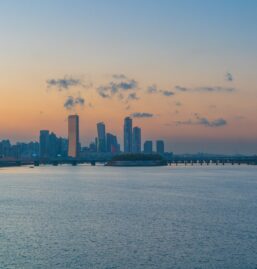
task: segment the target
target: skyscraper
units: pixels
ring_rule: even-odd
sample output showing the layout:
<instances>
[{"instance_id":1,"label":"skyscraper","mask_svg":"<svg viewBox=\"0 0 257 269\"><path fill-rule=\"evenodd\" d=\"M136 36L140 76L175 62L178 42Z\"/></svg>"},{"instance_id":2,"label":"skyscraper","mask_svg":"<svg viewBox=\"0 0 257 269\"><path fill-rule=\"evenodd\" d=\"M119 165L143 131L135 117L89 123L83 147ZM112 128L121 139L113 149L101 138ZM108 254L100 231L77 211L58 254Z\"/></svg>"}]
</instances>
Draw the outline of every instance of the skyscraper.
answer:
<instances>
[{"instance_id":1,"label":"skyscraper","mask_svg":"<svg viewBox=\"0 0 257 269\"><path fill-rule=\"evenodd\" d=\"M75 158L78 157L79 153L79 119L78 115L70 115L68 118L68 156L71 157Z\"/></svg>"},{"instance_id":2,"label":"skyscraper","mask_svg":"<svg viewBox=\"0 0 257 269\"><path fill-rule=\"evenodd\" d=\"M106 142L107 148L107 152L114 153L120 152L119 151L119 146L117 141L117 137L114 135L110 133L107 133L106 136Z\"/></svg>"},{"instance_id":3,"label":"skyscraper","mask_svg":"<svg viewBox=\"0 0 257 269\"><path fill-rule=\"evenodd\" d=\"M106 139L105 128L105 124L102 122L98 123L97 124L97 130L98 138L97 142L98 140L97 151L100 152L106 152Z\"/></svg>"},{"instance_id":4,"label":"skyscraper","mask_svg":"<svg viewBox=\"0 0 257 269\"><path fill-rule=\"evenodd\" d=\"M144 153L149 154L151 154L153 151L153 145L152 141L148 140L149 141L145 141L144 146Z\"/></svg>"},{"instance_id":5,"label":"skyscraper","mask_svg":"<svg viewBox=\"0 0 257 269\"><path fill-rule=\"evenodd\" d=\"M43 158L48 158L49 156L49 131L47 130L40 130L40 139L39 137L40 143L40 157Z\"/></svg>"},{"instance_id":6,"label":"skyscraper","mask_svg":"<svg viewBox=\"0 0 257 269\"><path fill-rule=\"evenodd\" d=\"M58 148L58 139L56 135L52 132L49 135L49 156L53 158L57 156Z\"/></svg>"},{"instance_id":7,"label":"skyscraper","mask_svg":"<svg viewBox=\"0 0 257 269\"><path fill-rule=\"evenodd\" d=\"M165 150L164 149L164 141L162 140L157 140L156 143L156 152L159 154L164 154Z\"/></svg>"},{"instance_id":8,"label":"skyscraper","mask_svg":"<svg viewBox=\"0 0 257 269\"><path fill-rule=\"evenodd\" d=\"M126 117L124 120L124 151L125 153L129 153L132 152L132 119L130 117Z\"/></svg>"},{"instance_id":9,"label":"skyscraper","mask_svg":"<svg viewBox=\"0 0 257 269\"><path fill-rule=\"evenodd\" d=\"M140 153L141 151L141 128L137 127L134 127L133 130L132 148L132 151L135 153Z\"/></svg>"}]
</instances>

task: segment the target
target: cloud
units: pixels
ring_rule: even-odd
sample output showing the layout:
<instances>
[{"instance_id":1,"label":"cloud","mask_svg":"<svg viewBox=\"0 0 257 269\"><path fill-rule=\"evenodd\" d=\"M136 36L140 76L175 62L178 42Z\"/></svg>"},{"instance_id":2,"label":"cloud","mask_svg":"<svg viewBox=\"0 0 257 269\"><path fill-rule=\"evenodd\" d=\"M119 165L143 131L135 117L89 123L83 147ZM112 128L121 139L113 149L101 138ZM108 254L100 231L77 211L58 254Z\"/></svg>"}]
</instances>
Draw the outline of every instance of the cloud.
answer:
<instances>
[{"instance_id":1,"label":"cloud","mask_svg":"<svg viewBox=\"0 0 257 269\"><path fill-rule=\"evenodd\" d=\"M171 91L164 90L160 92L165 96L169 97L174 95L175 93Z\"/></svg>"},{"instance_id":2,"label":"cloud","mask_svg":"<svg viewBox=\"0 0 257 269\"><path fill-rule=\"evenodd\" d=\"M159 88L154 84L152 85L147 87L146 92L149 94L156 94L158 93L168 97L173 95L176 94L172 91L166 90L157 89Z\"/></svg>"},{"instance_id":3,"label":"cloud","mask_svg":"<svg viewBox=\"0 0 257 269\"><path fill-rule=\"evenodd\" d=\"M176 125L200 125L208 127L220 127L224 126L228 124L226 120L222 118L215 119L213 120L209 120L205 117L202 117L197 114L195 114L195 120L190 119L185 121L176 121Z\"/></svg>"},{"instance_id":4,"label":"cloud","mask_svg":"<svg viewBox=\"0 0 257 269\"><path fill-rule=\"evenodd\" d=\"M226 120L222 118L216 119L212 121L209 120L205 118L199 118L198 120L198 124L203 125L209 127L220 127L226 125L227 125L227 121Z\"/></svg>"},{"instance_id":5,"label":"cloud","mask_svg":"<svg viewBox=\"0 0 257 269\"><path fill-rule=\"evenodd\" d=\"M108 90L110 89L103 86L99 86L97 89L98 94L103 98L109 98L113 97L111 96L111 92Z\"/></svg>"},{"instance_id":6,"label":"cloud","mask_svg":"<svg viewBox=\"0 0 257 269\"><path fill-rule=\"evenodd\" d=\"M120 99L124 99L124 93L131 90L137 90L138 86L138 84L136 80L132 79L128 79L125 75L122 74L118 75L116 74L111 77L114 79L105 85L102 85L97 88L97 91L99 95L103 98L112 98L114 95L119 94L118 97ZM122 98L119 97L123 96L122 97Z\"/></svg>"},{"instance_id":7,"label":"cloud","mask_svg":"<svg viewBox=\"0 0 257 269\"><path fill-rule=\"evenodd\" d=\"M114 74L111 76L115 79L128 79L126 78L128 77L123 74Z\"/></svg>"},{"instance_id":8,"label":"cloud","mask_svg":"<svg viewBox=\"0 0 257 269\"><path fill-rule=\"evenodd\" d=\"M175 86L175 90L182 92L221 92L235 92L236 90L235 88L231 87L223 87L219 86L213 87L208 86L192 88L183 87L179 86Z\"/></svg>"},{"instance_id":9,"label":"cloud","mask_svg":"<svg viewBox=\"0 0 257 269\"><path fill-rule=\"evenodd\" d=\"M84 106L85 102L85 99L81 97L78 97L68 96L64 104L64 107L69 110L73 109L74 108L79 105L80 106Z\"/></svg>"},{"instance_id":10,"label":"cloud","mask_svg":"<svg viewBox=\"0 0 257 269\"><path fill-rule=\"evenodd\" d=\"M234 78L233 75L229 72L228 71L225 75L225 80L231 82L235 79Z\"/></svg>"},{"instance_id":11,"label":"cloud","mask_svg":"<svg viewBox=\"0 0 257 269\"><path fill-rule=\"evenodd\" d=\"M154 117L154 114L145 112L136 112L132 114L131 113L131 117L136 118L150 118Z\"/></svg>"},{"instance_id":12,"label":"cloud","mask_svg":"<svg viewBox=\"0 0 257 269\"><path fill-rule=\"evenodd\" d=\"M153 85L147 87L147 93L152 94L153 93L157 93L158 91L157 87L154 83Z\"/></svg>"},{"instance_id":13,"label":"cloud","mask_svg":"<svg viewBox=\"0 0 257 269\"><path fill-rule=\"evenodd\" d=\"M48 89L49 88L55 87L60 91L64 90L68 90L73 87L82 87L84 88L92 86L91 84L87 85L84 85L81 79L76 79L71 77L65 76L64 78L58 79L53 79L53 78L46 81Z\"/></svg>"},{"instance_id":14,"label":"cloud","mask_svg":"<svg viewBox=\"0 0 257 269\"><path fill-rule=\"evenodd\" d=\"M136 93L130 93L127 98L127 101L134 100L139 100L140 99L137 95Z\"/></svg>"},{"instance_id":15,"label":"cloud","mask_svg":"<svg viewBox=\"0 0 257 269\"><path fill-rule=\"evenodd\" d=\"M182 87L177 85L176 87L175 85L175 90L184 92L189 91L189 89L185 87Z\"/></svg>"},{"instance_id":16,"label":"cloud","mask_svg":"<svg viewBox=\"0 0 257 269\"><path fill-rule=\"evenodd\" d=\"M237 90L235 88L217 87L198 87L200 88L196 88L195 91L206 92L233 92Z\"/></svg>"}]
</instances>

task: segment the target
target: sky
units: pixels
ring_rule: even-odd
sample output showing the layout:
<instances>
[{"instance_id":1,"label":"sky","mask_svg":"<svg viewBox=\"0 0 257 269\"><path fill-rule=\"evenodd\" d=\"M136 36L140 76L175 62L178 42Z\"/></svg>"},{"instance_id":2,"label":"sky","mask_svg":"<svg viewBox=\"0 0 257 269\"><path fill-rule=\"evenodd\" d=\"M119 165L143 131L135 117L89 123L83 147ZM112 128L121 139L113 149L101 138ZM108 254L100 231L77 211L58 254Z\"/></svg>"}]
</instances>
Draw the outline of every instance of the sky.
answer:
<instances>
[{"instance_id":1,"label":"sky","mask_svg":"<svg viewBox=\"0 0 257 269\"><path fill-rule=\"evenodd\" d=\"M39 129L48 129L60 136L67 136L67 116L76 113L80 116L80 137L83 145L90 143L96 135L96 122L105 122L107 131L117 135L123 145L123 119L127 116L133 117L133 124L142 128L143 140L151 140L164 139L167 150L177 153L195 153L200 152L234 154L257 154L257 1L251 0L108 0L0 0L0 140L9 138L12 142L38 140Z\"/></svg>"}]
</instances>

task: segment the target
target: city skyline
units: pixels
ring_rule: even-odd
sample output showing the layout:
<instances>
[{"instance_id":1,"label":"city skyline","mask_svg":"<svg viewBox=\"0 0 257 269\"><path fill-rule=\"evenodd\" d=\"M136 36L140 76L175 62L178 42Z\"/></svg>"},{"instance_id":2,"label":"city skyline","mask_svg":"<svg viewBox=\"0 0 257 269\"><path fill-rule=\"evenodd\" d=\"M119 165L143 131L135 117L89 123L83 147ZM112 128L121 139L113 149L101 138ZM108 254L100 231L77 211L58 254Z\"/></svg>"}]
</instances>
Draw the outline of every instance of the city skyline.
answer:
<instances>
[{"instance_id":1,"label":"city skyline","mask_svg":"<svg viewBox=\"0 0 257 269\"><path fill-rule=\"evenodd\" d=\"M167 150L179 153L256 154L257 150L257 82L255 72L257 68L257 58L256 54L257 40L255 32L257 4L253 1L209 1L197 0L177 1L125 1L119 2L110 0L107 5L103 0L93 1L48 1L14 0L11 5L4 1L0 3L0 27L3 37L0 47L1 64L0 97L0 140L9 139L14 142L37 140L39 130L49 130L66 138L68 114L79 113L81 122L81 143L88 145L96 135L95 124L102 121L108 126L107 132L115 135L123 146L123 129L121 123L126 116L130 116L137 126L143 127L145 140L164 140Z\"/></svg>"},{"instance_id":2,"label":"city skyline","mask_svg":"<svg viewBox=\"0 0 257 269\"><path fill-rule=\"evenodd\" d=\"M39 137L37 141L30 141L29 143L19 142L14 144L8 139L4 140L0 140L0 158L4 159L8 158L21 159L28 159L39 158L46 161L47 160L59 158L72 158L77 159L90 156L91 153L98 154L98 157L114 155L122 153L142 153L151 154L155 152L161 155L171 156L174 153L165 151L165 142L162 140L156 140L156 145L154 150L152 140L145 140L144 146L142 149L142 137L141 128L137 126L133 126L133 120L129 117L125 117L124 122L124 131L123 135L124 141L122 150L116 135L106 131L106 127L104 122L100 122L96 123L96 128L97 134L95 138L92 137L90 144L84 146L80 141L80 124L79 115L73 114L68 116L67 137L61 137L49 130L39 130ZM145 146L150 143L150 148Z\"/></svg>"}]
</instances>

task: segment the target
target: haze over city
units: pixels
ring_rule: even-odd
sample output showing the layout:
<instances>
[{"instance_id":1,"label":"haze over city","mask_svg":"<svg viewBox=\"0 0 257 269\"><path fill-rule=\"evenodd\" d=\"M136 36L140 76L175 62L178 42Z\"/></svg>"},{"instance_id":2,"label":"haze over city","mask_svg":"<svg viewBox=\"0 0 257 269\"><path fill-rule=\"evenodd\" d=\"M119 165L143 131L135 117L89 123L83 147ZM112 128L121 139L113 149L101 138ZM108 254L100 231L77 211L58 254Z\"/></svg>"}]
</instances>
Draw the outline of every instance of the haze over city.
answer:
<instances>
[{"instance_id":1,"label":"haze over city","mask_svg":"<svg viewBox=\"0 0 257 269\"><path fill-rule=\"evenodd\" d=\"M128 116L132 118L135 126L141 126L143 140L165 140L165 149L178 153L195 153L199 152L233 154L257 154L257 79L256 75L257 65L256 47L257 3L253 1L201 1L110 1L77 1L21 1L16 0L0 2L0 27L2 35L0 46L0 88L1 92L0 105L0 140L9 139L14 142L38 140L40 130L45 129L53 131L59 136L67 137L67 116L76 113L80 118L80 140L83 145L88 145L96 135L96 123L104 121L108 132L117 134L119 142L123 143L123 119Z\"/></svg>"}]
</instances>

